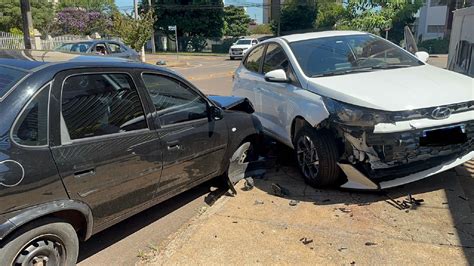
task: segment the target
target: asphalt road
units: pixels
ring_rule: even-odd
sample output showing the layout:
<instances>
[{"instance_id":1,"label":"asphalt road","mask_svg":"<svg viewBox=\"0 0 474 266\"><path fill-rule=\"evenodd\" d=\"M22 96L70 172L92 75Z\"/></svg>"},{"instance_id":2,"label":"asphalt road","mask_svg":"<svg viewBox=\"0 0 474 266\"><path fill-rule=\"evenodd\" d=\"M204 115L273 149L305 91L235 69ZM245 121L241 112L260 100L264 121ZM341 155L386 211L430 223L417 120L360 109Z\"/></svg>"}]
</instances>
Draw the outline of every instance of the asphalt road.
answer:
<instances>
[{"instance_id":1,"label":"asphalt road","mask_svg":"<svg viewBox=\"0 0 474 266\"><path fill-rule=\"evenodd\" d=\"M134 265L139 259L141 254L148 252L156 247L169 236L185 224L200 211L207 206L206 199L210 194L210 189L215 182L211 181L206 183L136 215L116 225L101 232L80 245L79 265ZM232 86L232 73L241 61L231 61L224 57L199 57L189 56L180 60L186 61L189 65L172 68L186 77L206 94L230 95ZM172 61L175 57L171 56L167 58Z\"/></svg>"}]
</instances>

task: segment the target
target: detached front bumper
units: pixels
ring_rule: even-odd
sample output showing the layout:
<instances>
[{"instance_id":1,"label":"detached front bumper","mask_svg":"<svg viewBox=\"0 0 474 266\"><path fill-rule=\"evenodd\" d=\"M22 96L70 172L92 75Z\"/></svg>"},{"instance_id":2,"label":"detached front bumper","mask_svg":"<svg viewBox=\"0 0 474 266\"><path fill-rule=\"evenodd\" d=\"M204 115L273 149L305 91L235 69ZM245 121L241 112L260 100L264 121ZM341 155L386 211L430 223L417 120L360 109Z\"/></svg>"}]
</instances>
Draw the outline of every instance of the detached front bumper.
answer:
<instances>
[{"instance_id":1,"label":"detached front bumper","mask_svg":"<svg viewBox=\"0 0 474 266\"><path fill-rule=\"evenodd\" d=\"M397 186L422 179L458 166L469 160L474 159L474 120L461 122L456 120L454 124L447 124L422 128L411 127L411 130L379 133L375 130L371 132L344 130L344 138L346 142L346 151L347 161L343 160L339 165L349 180L341 187L357 189L383 189ZM419 142L426 131L455 126L462 126L467 140L458 143L441 145L424 145ZM447 142L449 142L450 135L445 135ZM347 151L352 149L352 154Z\"/></svg>"}]
</instances>

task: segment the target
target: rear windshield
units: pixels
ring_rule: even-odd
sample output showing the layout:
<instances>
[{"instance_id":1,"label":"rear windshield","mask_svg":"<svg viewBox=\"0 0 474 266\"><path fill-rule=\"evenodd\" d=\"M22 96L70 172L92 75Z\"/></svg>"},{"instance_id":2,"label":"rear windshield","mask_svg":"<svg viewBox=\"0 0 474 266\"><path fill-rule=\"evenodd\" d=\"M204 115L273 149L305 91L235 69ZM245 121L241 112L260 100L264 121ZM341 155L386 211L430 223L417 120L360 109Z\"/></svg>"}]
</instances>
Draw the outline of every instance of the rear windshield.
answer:
<instances>
[{"instance_id":1,"label":"rear windshield","mask_svg":"<svg viewBox=\"0 0 474 266\"><path fill-rule=\"evenodd\" d=\"M27 72L15 69L2 66L0 66L0 98L2 98L17 82L25 76L26 76Z\"/></svg>"}]
</instances>

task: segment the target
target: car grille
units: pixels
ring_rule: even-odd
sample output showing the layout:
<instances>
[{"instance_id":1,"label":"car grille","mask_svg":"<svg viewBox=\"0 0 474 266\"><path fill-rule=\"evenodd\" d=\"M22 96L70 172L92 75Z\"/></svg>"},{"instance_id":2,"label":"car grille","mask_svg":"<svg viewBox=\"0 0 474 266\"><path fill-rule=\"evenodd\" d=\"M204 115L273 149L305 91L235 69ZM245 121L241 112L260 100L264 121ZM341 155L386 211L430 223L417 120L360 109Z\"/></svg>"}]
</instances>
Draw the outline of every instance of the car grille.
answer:
<instances>
[{"instance_id":1,"label":"car grille","mask_svg":"<svg viewBox=\"0 0 474 266\"><path fill-rule=\"evenodd\" d=\"M370 170L372 177L379 179L390 179L425 170L436 166L444 162L466 154L474 150L474 120L464 122L467 141L463 143L457 144L438 146L420 146L420 139L424 130L414 130L409 132L405 132L385 134L369 134L367 137L367 144L373 147L381 160L376 165L382 166L378 169Z\"/></svg>"},{"instance_id":2,"label":"car grille","mask_svg":"<svg viewBox=\"0 0 474 266\"><path fill-rule=\"evenodd\" d=\"M418 109L410 111L405 111L395 112L391 115L392 121L406 121L416 119L428 118L432 118L431 115L434 109L439 108L437 107L432 107L428 108ZM446 107L450 109L452 114L464 112L474 110L474 101L465 102L441 106L440 107Z\"/></svg>"}]
</instances>

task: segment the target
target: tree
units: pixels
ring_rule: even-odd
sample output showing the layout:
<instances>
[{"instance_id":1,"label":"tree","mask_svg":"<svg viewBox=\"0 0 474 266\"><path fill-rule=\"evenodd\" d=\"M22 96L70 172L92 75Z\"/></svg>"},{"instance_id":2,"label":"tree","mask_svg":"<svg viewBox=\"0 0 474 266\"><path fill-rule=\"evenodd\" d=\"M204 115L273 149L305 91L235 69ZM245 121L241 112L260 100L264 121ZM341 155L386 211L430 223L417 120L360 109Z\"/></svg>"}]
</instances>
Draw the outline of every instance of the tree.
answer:
<instances>
[{"instance_id":1,"label":"tree","mask_svg":"<svg viewBox=\"0 0 474 266\"><path fill-rule=\"evenodd\" d=\"M95 32L98 32L103 34L107 32L104 32L112 25L110 18L104 13L97 11L89 11L83 8L63 8L57 15L57 21L58 31L62 34L85 35L89 35Z\"/></svg>"},{"instance_id":2,"label":"tree","mask_svg":"<svg viewBox=\"0 0 474 266\"><path fill-rule=\"evenodd\" d=\"M348 16L347 8L346 10L343 5L333 0L324 0L318 2L318 12L315 24L316 28L323 30L330 30L334 28L337 22L343 19Z\"/></svg>"},{"instance_id":3,"label":"tree","mask_svg":"<svg viewBox=\"0 0 474 266\"><path fill-rule=\"evenodd\" d=\"M247 35L249 31L248 28L249 23L252 21L249 15L245 11L244 7L236 7L231 5L224 7L224 30L223 35L228 36L237 37Z\"/></svg>"},{"instance_id":4,"label":"tree","mask_svg":"<svg viewBox=\"0 0 474 266\"><path fill-rule=\"evenodd\" d=\"M67 8L83 8L90 11L95 11L104 12L111 11L116 9L115 1L113 0L60 0L58 8L60 9Z\"/></svg>"},{"instance_id":5,"label":"tree","mask_svg":"<svg viewBox=\"0 0 474 266\"><path fill-rule=\"evenodd\" d=\"M202 50L205 46L205 38L220 38L223 36L224 20L224 6L222 0L155 0L155 13L158 19L155 23L155 29L164 33L173 40L174 38L174 32L168 31L168 26L173 25L177 25L180 44L180 50L185 50L190 46L196 51Z\"/></svg>"},{"instance_id":6,"label":"tree","mask_svg":"<svg viewBox=\"0 0 474 266\"><path fill-rule=\"evenodd\" d=\"M123 14L119 12L114 12L113 17L113 22L112 33L117 36L121 38L124 42L136 51L140 51L145 44L151 37L153 33L153 27L155 20L154 13L151 9L150 11L140 13L140 19L136 19L130 14Z\"/></svg>"},{"instance_id":7,"label":"tree","mask_svg":"<svg viewBox=\"0 0 474 266\"><path fill-rule=\"evenodd\" d=\"M289 32L309 30L314 28L314 22L316 18L317 14L317 6L315 0L286 0L281 10L280 21L280 32ZM278 32L278 23L274 20L272 24L272 29L275 34L279 33Z\"/></svg>"},{"instance_id":8,"label":"tree","mask_svg":"<svg viewBox=\"0 0 474 266\"><path fill-rule=\"evenodd\" d=\"M346 18L339 20L335 28L342 29L349 29L358 30L381 34L388 28L394 34L392 37L389 33L389 36L393 42L399 43L403 36L403 30L404 26L414 22L414 15L422 5L422 0L404 1L406 0L349 0L346 7L348 14Z\"/></svg>"},{"instance_id":9,"label":"tree","mask_svg":"<svg viewBox=\"0 0 474 266\"><path fill-rule=\"evenodd\" d=\"M49 34L51 28L53 24L56 13L53 4L47 1L31 1L31 9L33 18L34 28L38 29L42 34ZM11 31L17 31L22 29L22 20L20 6L20 1L0 1L0 8L1 12L0 21L0 31L8 32Z\"/></svg>"}]
</instances>

